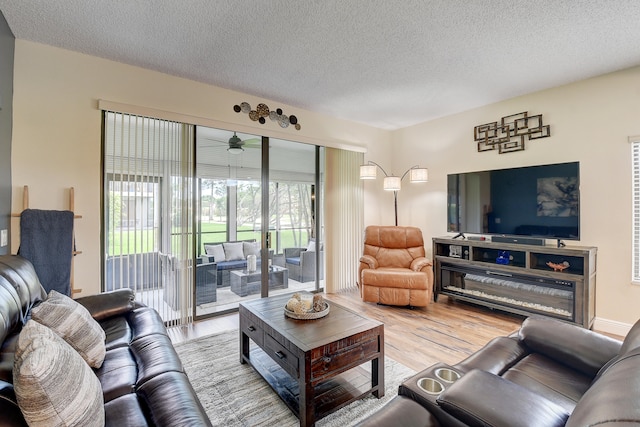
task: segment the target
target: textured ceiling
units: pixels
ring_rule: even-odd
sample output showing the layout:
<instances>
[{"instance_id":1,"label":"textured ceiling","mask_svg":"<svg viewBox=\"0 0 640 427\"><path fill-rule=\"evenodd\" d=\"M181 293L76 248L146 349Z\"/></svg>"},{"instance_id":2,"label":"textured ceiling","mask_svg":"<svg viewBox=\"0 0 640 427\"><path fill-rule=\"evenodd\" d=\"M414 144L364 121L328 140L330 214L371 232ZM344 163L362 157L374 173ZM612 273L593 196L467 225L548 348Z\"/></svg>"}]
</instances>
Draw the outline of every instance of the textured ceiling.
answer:
<instances>
[{"instance_id":1,"label":"textured ceiling","mask_svg":"<svg viewBox=\"0 0 640 427\"><path fill-rule=\"evenodd\" d=\"M388 129L399 128L517 96L640 64L640 0L405 0L401 1L357 0L127 0L0 0L0 8L16 38L38 42L192 79L305 109Z\"/></svg>"}]
</instances>

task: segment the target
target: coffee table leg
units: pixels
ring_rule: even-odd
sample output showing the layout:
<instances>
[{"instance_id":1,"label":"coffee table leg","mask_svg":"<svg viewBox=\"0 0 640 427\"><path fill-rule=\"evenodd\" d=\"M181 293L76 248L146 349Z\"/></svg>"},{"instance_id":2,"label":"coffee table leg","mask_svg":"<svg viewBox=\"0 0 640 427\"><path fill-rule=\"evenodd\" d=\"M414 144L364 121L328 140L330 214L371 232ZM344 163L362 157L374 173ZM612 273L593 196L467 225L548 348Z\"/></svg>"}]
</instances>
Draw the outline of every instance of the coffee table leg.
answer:
<instances>
[{"instance_id":1,"label":"coffee table leg","mask_svg":"<svg viewBox=\"0 0 640 427\"><path fill-rule=\"evenodd\" d=\"M385 393L384 370L384 330L382 326L379 329L378 345L378 349L379 353L378 357L372 360L372 375L371 380L372 384L372 388L377 387L376 391L373 392L373 395L378 398L383 397Z\"/></svg>"},{"instance_id":2,"label":"coffee table leg","mask_svg":"<svg viewBox=\"0 0 640 427\"><path fill-rule=\"evenodd\" d=\"M372 388L378 388L372 393L375 397L379 398L383 397L385 393L384 384L384 367L379 364L384 363L383 359L379 358L372 359L372 376L371 380L372 384Z\"/></svg>"},{"instance_id":3,"label":"coffee table leg","mask_svg":"<svg viewBox=\"0 0 640 427\"><path fill-rule=\"evenodd\" d=\"M240 332L240 363L245 364L247 359L249 359L250 347L249 336L243 332L243 326L241 323Z\"/></svg>"},{"instance_id":4,"label":"coffee table leg","mask_svg":"<svg viewBox=\"0 0 640 427\"><path fill-rule=\"evenodd\" d=\"M299 381L299 421L301 427L309 427L315 425L315 410L313 402L314 400L314 389L310 382L311 381L305 381L305 377L304 372L301 371Z\"/></svg>"}]
</instances>

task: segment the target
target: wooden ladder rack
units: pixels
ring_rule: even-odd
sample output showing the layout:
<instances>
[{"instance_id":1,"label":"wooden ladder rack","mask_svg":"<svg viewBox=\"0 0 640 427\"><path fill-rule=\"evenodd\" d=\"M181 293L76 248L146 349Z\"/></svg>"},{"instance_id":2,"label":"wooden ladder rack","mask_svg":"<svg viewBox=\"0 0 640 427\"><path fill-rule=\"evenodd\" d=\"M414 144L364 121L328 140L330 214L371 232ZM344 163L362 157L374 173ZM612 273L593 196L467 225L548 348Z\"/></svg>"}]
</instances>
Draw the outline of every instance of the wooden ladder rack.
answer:
<instances>
[{"instance_id":1,"label":"wooden ladder rack","mask_svg":"<svg viewBox=\"0 0 640 427\"><path fill-rule=\"evenodd\" d=\"M74 285L74 260L75 256L83 252L75 250L75 228L74 226L73 237L72 235L74 249L72 250L71 269L70 282L71 290L71 294L81 293L83 289L76 289ZM82 215L75 214L75 200L74 187L70 187L69 192L69 211L74 212L74 219L78 219L82 218ZM23 202L22 211L29 209L29 189L27 184L23 188ZM18 213L11 213L12 217L21 217L22 212Z\"/></svg>"}]
</instances>

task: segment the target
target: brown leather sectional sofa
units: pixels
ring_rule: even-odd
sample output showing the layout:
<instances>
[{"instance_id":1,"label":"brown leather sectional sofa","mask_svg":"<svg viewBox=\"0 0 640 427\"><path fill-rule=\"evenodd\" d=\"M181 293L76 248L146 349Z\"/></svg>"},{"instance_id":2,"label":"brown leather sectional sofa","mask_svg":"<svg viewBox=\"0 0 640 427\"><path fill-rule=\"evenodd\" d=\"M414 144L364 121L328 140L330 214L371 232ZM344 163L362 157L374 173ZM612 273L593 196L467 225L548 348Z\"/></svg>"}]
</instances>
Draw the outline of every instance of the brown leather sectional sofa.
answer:
<instances>
[{"instance_id":1,"label":"brown leather sectional sofa","mask_svg":"<svg viewBox=\"0 0 640 427\"><path fill-rule=\"evenodd\" d=\"M628 426L640 424L640 321L635 324L623 342L574 325L544 317L532 317L525 320L520 330L511 336L494 339L483 348L455 366L437 364L404 381L399 388L399 395L360 426L567 426L571 427L598 426Z\"/></svg>"},{"instance_id":2,"label":"brown leather sectional sofa","mask_svg":"<svg viewBox=\"0 0 640 427\"><path fill-rule=\"evenodd\" d=\"M100 368L92 370L99 380L103 395L106 426L206 426L211 424L185 373L181 362L169 338L165 327L157 312L136 302L132 292L128 289L75 299L91 313L106 333L106 356ZM25 426L26 422L18 405L13 383L14 358L17 340L23 325L29 320L31 309L47 297L30 262L20 256L2 255L0 262L0 426Z\"/></svg>"}]
</instances>

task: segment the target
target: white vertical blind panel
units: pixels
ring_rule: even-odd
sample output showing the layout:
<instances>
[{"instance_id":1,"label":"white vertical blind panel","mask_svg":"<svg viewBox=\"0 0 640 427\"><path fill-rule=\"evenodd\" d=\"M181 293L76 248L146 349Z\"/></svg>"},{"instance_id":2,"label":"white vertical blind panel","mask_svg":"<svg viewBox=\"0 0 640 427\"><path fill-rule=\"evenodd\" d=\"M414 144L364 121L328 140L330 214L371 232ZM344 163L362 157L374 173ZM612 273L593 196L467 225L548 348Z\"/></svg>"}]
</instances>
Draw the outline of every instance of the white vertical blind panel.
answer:
<instances>
[{"instance_id":1,"label":"white vertical blind panel","mask_svg":"<svg viewBox=\"0 0 640 427\"><path fill-rule=\"evenodd\" d=\"M326 169L325 216L327 250L325 252L327 267L327 276L326 285L327 293L335 293L351 290L357 287L359 259L362 251L362 241L364 225L363 194L363 186L359 178L359 167L363 161L363 154L340 149L326 148Z\"/></svg>"},{"instance_id":2,"label":"white vertical blind panel","mask_svg":"<svg viewBox=\"0 0 640 427\"><path fill-rule=\"evenodd\" d=\"M157 310L168 325L179 325L192 322L193 288L193 272L189 248L193 233L192 210L193 142L193 126L168 121L113 112L105 112L105 151L104 155L105 177L105 278L106 290L125 288L134 289L137 300Z\"/></svg>"},{"instance_id":3,"label":"white vertical blind panel","mask_svg":"<svg viewBox=\"0 0 640 427\"><path fill-rule=\"evenodd\" d=\"M632 152L632 210L633 219L632 224L633 229L632 232L633 237L632 244L632 282L636 284L640 284L640 140L636 140L631 142Z\"/></svg>"}]
</instances>

